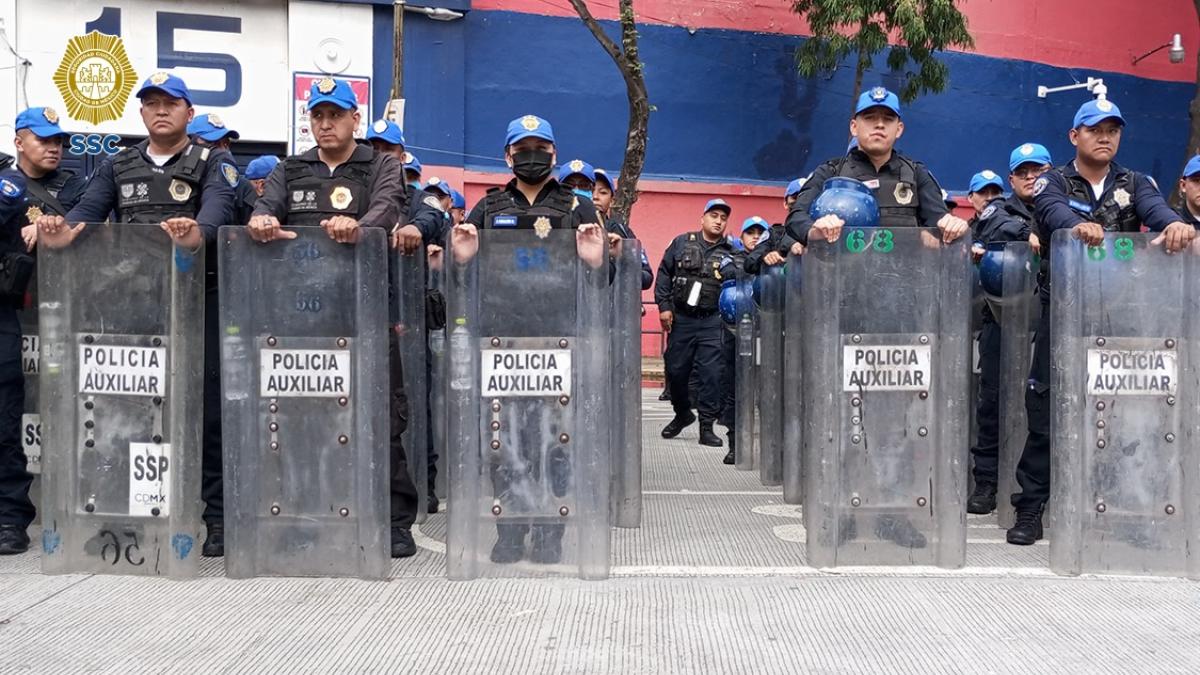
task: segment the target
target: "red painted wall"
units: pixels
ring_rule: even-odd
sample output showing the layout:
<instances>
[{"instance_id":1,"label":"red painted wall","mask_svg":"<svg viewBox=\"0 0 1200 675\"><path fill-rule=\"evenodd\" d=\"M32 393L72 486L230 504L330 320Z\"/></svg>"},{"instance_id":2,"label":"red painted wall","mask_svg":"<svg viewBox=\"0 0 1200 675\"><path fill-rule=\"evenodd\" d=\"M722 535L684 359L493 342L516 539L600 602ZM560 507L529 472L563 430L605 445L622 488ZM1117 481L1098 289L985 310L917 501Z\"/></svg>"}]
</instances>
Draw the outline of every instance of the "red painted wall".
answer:
<instances>
[{"instance_id":1,"label":"red painted wall","mask_svg":"<svg viewBox=\"0 0 1200 675\"><path fill-rule=\"evenodd\" d=\"M968 17L969 29L976 40L976 54L1024 60L1065 67L1077 67L1128 74L1160 80L1191 81L1196 75L1197 52L1200 48L1200 25L1193 2L1186 0L959 0L958 4ZM807 25L791 12L787 0L638 0L634 5L639 21L692 28L711 28L802 35L810 35ZM474 0L473 9L511 11L556 16L576 16L566 0ZM1170 64L1165 54L1156 55L1133 67L1132 58L1168 41L1173 33L1181 33L1189 56L1180 64ZM602 19L616 20L616 3L611 0L593 0L588 4L593 14Z\"/></svg>"}]
</instances>

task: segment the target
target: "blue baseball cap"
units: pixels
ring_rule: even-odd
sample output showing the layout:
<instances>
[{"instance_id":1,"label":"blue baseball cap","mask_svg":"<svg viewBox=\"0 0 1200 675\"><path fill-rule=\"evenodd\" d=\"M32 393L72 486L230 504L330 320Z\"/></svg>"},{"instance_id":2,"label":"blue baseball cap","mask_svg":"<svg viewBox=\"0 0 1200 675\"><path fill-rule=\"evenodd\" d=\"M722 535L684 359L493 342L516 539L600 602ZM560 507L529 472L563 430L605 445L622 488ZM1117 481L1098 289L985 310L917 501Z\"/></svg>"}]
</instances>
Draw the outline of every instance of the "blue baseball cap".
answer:
<instances>
[{"instance_id":1,"label":"blue baseball cap","mask_svg":"<svg viewBox=\"0 0 1200 675\"><path fill-rule=\"evenodd\" d=\"M403 155L403 169L406 171L412 171L419 175L422 173L422 164L416 156L406 151Z\"/></svg>"},{"instance_id":2,"label":"blue baseball cap","mask_svg":"<svg viewBox=\"0 0 1200 675\"><path fill-rule=\"evenodd\" d=\"M389 120L380 119L375 121L368 130L365 137L368 141L377 139L391 144L405 146L405 140L402 129L395 123Z\"/></svg>"},{"instance_id":3,"label":"blue baseball cap","mask_svg":"<svg viewBox=\"0 0 1200 675\"><path fill-rule=\"evenodd\" d=\"M598 168L594 170L595 182L599 182L601 180L608 184L610 190L615 191L616 189L616 178L609 176L605 170Z\"/></svg>"},{"instance_id":4,"label":"blue baseball cap","mask_svg":"<svg viewBox=\"0 0 1200 675\"><path fill-rule=\"evenodd\" d=\"M465 196L461 193L451 187L451 197L452 201L451 208L465 209L466 205Z\"/></svg>"},{"instance_id":5,"label":"blue baseball cap","mask_svg":"<svg viewBox=\"0 0 1200 675\"><path fill-rule=\"evenodd\" d=\"M725 211L726 215L730 215L732 211L731 207L725 200L718 198L708 200L702 213L707 213L713 210L720 210Z\"/></svg>"},{"instance_id":6,"label":"blue baseball cap","mask_svg":"<svg viewBox=\"0 0 1200 675\"><path fill-rule=\"evenodd\" d=\"M357 108L358 104L357 98L350 85L347 81L326 76L312 83L310 90L310 97L306 108L310 111L318 105L324 103L330 103L345 110L352 110Z\"/></svg>"},{"instance_id":7,"label":"blue baseball cap","mask_svg":"<svg viewBox=\"0 0 1200 675\"><path fill-rule=\"evenodd\" d=\"M1010 163L1009 161L1010 172L1013 171L1021 165L1027 163L1032 163L1041 166L1052 164L1051 156L1047 148L1041 144L1033 143L1025 143L1014 149L1010 155Z\"/></svg>"},{"instance_id":8,"label":"blue baseball cap","mask_svg":"<svg viewBox=\"0 0 1200 675\"><path fill-rule=\"evenodd\" d=\"M1002 192L1005 187L999 176L991 170L986 169L972 176L969 185L968 193L976 193L988 186L995 186Z\"/></svg>"},{"instance_id":9,"label":"blue baseball cap","mask_svg":"<svg viewBox=\"0 0 1200 675\"><path fill-rule=\"evenodd\" d=\"M576 174L582 175L594 183L596 180L596 171L593 166L580 159L576 159L561 166L557 178L558 182L563 182L569 177Z\"/></svg>"},{"instance_id":10,"label":"blue baseball cap","mask_svg":"<svg viewBox=\"0 0 1200 675\"><path fill-rule=\"evenodd\" d=\"M435 176L430 178L423 189L427 192L436 191L446 196L452 196L453 191L451 187L439 178Z\"/></svg>"},{"instance_id":11,"label":"blue baseball cap","mask_svg":"<svg viewBox=\"0 0 1200 675\"><path fill-rule=\"evenodd\" d=\"M1186 178L1191 177L1200 173L1200 155L1195 155L1186 164L1182 175Z\"/></svg>"},{"instance_id":12,"label":"blue baseball cap","mask_svg":"<svg viewBox=\"0 0 1200 675\"><path fill-rule=\"evenodd\" d=\"M878 107L882 107L890 110L900 117L900 104L898 96L892 92L881 86L876 86L862 93L859 97L855 111L855 116L871 108Z\"/></svg>"},{"instance_id":13,"label":"blue baseball cap","mask_svg":"<svg viewBox=\"0 0 1200 675\"><path fill-rule=\"evenodd\" d=\"M1125 122L1118 107L1110 101L1097 99L1085 102L1078 110L1074 118L1073 129L1082 126L1094 126L1107 119L1115 119L1124 127Z\"/></svg>"},{"instance_id":14,"label":"blue baseball cap","mask_svg":"<svg viewBox=\"0 0 1200 675\"><path fill-rule=\"evenodd\" d=\"M542 118L532 115L526 115L510 122L507 129L505 148L526 138L532 137L542 139L554 143L555 141L552 127L549 122Z\"/></svg>"},{"instance_id":15,"label":"blue baseball cap","mask_svg":"<svg viewBox=\"0 0 1200 675\"><path fill-rule=\"evenodd\" d=\"M208 142L217 142L229 135L234 139L240 138L240 134L235 130L227 128L221 118L217 114L207 113L195 117L187 126L187 133L191 136L196 136Z\"/></svg>"},{"instance_id":16,"label":"blue baseball cap","mask_svg":"<svg viewBox=\"0 0 1200 675\"><path fill-rule=\"evenodd\" d=\"M155 91L160 91L172 97L186 100L190 107L191 103L190 92L186 84L180 77L163 71L159 71L149 76L143 83L135 95L140 99L148 93Z\"/></svg>"},{"instance_id":17,"label":"blue baseball cap","mask_svg":"<svg viewBox=\"0 0 1200 675\"><path fill-rule=\"evenodd\" d=\"M790 182L786 190L785 197L790 197L800 192L807 181L807 178L799 178Z\"/></svg>"},{"instance_id":18,"label":"blue baseball cap","mask_svg":"<svg viewBox=\"0 0 1200 675\"><path fill-rule=\"evenodd\" d=\"M54 108L46 107L33 107L25 110L17 115L15 123L15 131L27 129L40 138L50 138L68 134L58 125L59 117Z\"/></svg>"},{"instance_id":19,"label":"blue baseball cap","mask_svg":"<svg viewBox=\"0 0 1200 675\"><path fill-rule=\"evenodd\" d=\"M259 179L265 179L274 169L279 162L278 156L270 155L264 155L250 161L243 175L248 179L256 180Z\"/></svg>"},{"instance_id":20,"label":"blue baseball cap","mask_svg":"<svg viewBox=\"0 0 1200 675\"><path fill-rule=\"evenodd\" d=\"M751 216L745 220L740 231L744 234L749 230L758 227L765 231L769 228L769 224L762 218L758 216Z\"/></svg>"}]
</instances>

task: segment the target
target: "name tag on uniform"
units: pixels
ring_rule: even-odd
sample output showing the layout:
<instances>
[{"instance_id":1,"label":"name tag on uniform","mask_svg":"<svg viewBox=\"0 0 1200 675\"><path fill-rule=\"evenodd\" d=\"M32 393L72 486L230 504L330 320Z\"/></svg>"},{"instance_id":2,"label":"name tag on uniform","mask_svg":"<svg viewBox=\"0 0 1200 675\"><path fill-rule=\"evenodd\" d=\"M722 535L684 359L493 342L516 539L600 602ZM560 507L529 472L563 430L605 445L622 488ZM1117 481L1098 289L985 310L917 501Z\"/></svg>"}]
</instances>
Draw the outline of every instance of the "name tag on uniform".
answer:
<instances>
[{"instance_id":1,"label":"name tag on uniform","mask_svg":"<svg viewBox=\"0 0 1200 675\"><path fill-rule=\"evenodd\" d=\"M515 228L518 223L518 218L514 215L501 215L493 217L492 226L495 228Z\"/></svg>"},{"instance_id":2,"label":"name tag on uniform","mask_svg":"<svg viewBox=\"0 0 1200 675\"><path fill-rule=\"evenodd\" d=\"M1090 214L1092 210L1091 206L1082 202L1075 200L1069 200L1069 206L1074 210L1084 213Z\"/></svg>"},{"instance_id":3,"label":"name tag on uniform","mask_svg":"<svg viewBox=\"0 0 1200 675\"><path fill-rule=\"evenodd\" d=\"M863 181L864 185L872 189L879 189L880 185L880 181L877 179L870 179L872 180Z\"/></svg>"}]
</instances>

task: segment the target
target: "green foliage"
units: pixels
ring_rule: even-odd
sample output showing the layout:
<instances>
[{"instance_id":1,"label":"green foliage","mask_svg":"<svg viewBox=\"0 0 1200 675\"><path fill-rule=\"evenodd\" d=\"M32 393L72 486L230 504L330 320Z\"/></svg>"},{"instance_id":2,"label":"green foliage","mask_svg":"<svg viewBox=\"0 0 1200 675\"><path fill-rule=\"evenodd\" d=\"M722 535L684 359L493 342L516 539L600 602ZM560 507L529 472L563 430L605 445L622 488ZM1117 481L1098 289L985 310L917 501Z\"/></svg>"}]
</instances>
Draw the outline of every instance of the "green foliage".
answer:
<instances>
[{"instance_id":1,"label":"green foliage","mask_svg":"<svg viewBox=\"0 0 1200 675\"><path fill-rule=\"evenodd\" d=\"M864 71L869 68L875 55L889 48L889 35L893 42L887 57L888 68L895 72L910 72L901 91L897 92L903 101L910 102L923 93L942 92L948 86L949 69L936 58L936 52L952 47L967 49L975 47L964 15L956 8L954 0L792 0L793 11L805 18L813 35L797 49L796 62L800 74L807 77L833 72L846 57L855 57L856 83Z\"/></svg>"}]
</instances>

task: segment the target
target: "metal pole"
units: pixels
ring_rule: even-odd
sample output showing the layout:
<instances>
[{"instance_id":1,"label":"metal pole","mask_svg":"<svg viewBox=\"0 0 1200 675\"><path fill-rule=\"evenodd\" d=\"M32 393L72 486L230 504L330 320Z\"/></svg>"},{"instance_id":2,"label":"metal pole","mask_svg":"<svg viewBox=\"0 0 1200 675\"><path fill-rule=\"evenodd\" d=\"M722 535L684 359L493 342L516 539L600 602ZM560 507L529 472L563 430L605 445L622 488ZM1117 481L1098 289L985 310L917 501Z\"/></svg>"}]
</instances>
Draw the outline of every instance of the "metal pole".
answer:
<instances>
[{"instance_id":1,"label":"metal pole","mask_svg":"<svg viewBox=\"0 0 1200 675\"><path fill-rule=\"evenodd\" d=\"M393 82L390 99L395 100L403 99L404 36L404 26L405 0L395 0L393 12L394 26L393 77Z\"/></svg>"}]
</instances>

